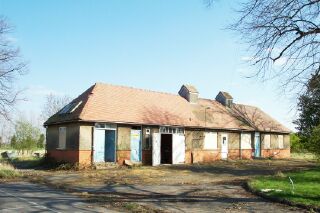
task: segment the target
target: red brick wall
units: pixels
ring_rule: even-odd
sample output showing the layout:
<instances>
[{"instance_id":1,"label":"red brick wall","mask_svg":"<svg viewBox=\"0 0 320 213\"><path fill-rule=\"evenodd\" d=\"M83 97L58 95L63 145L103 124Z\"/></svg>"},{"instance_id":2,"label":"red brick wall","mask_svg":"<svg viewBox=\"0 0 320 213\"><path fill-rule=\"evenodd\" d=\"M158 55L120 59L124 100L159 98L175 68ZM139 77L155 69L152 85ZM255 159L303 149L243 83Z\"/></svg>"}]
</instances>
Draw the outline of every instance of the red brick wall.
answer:
<instances>
[{"instance_id":1,"label":"red brick wall","mask_svg":"<svg viewBox=\"0 0 320 213\"><path fill-rule=\"evenodd\" d=\"M269 157L277 159L286 158L290 158L290 149L264 149L262 150L261 151L261 156L265 158Z\"/></svg>"},{"instance_id":2,"label":"red brick wall","mask_svg":"<svg viewBox=\"0 0 320 213\"><path fill-rule=\"evenodd\" d=\"M47 151L47 155L50 159L51 158L58 162L69 163L78 163L79 161L79 151L75 150L49 150Z\"/></svg>"},{"instance_id":3,"label":"red brick wall","mask_svg":"<svg viewBox=\"0 0 320 213\"><path fill-rule=\"evenodd\" d=\"M125 160L130 160L130 156L131 152L130 150L118 150L117 153L117 158L116 160L118 164L123 165Z\"/></svg>"},{"instance_id":4,"label":"red brick wall","mask_svg":"<svg viewBox=\"0 0 320 213\"><path fill-rule=\"evenodd\" d=\"M47 153L48 157L53 159L58 162L66 163L70 163L89 164L87 165L91 164L91 150L48 150Z\"/></svg>"},{"instance_id":5,"label":"red brick wall","mask_svg":"<svg viewBox=\"0 0 320 213\"><path fill-rule=\"evenodd\" d=\"M80 150L79 153L79 164L86 165L90 165L92 161L91 162L92 156L92 151L90 150Z\"/></svg>"}]
</instances>

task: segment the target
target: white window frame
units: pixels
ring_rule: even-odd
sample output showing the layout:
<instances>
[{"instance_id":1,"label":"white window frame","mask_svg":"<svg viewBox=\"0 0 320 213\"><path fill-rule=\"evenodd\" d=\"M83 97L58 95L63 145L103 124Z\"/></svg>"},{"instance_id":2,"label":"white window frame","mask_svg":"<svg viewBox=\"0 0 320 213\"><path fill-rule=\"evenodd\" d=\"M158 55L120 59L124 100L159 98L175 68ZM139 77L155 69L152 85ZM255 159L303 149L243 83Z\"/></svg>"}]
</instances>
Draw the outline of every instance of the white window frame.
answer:
<instances>
[{"instance_id":1,"label":"white window frame","mask_svg":"<svg viewBox=\"0 0 320 213\"><path fill-rule=\"evenodd\" d=\"M241 133L241 149L252 149L252 134L250 133Z\"/></svg>"},{"instance_id":2,"label":"white window frame","mask_svg":"<svg viewBox=\"0 0 320 213\"><path fill-rule=\"evenodd\" d=\"M66 145L67 131L67 127L59 127L59 140L58 149L64 149L62 150L66 149Z\"/></svg>"},{"instance_id":3,"label":"white window frame","mask_svg":"<svg viewBox=\"0 0 320 213\"><path fill-rule=\"evenodd\" d=\"M98 129L114 130L118 129L117 128L117 125L116 124L102 123L95 123L95 128Z\"/></svg>"},{"instance_id":4,"label":"white window frame","mask_svg":"<svg viewBox=\"0 0 320 213\"><path fill-rule=\"evenodd\" d=\"M269 134L265 134L264 137L263 142L264 140L264 149L271 149L271 135Z\"/></svg>"},{"instance_id":5,"label":"white window frame","mask_svg":"<svg viewBox=\"0 0 320 213\"><path fill-rule=\"evenodd\" d=\"M279 149L283 149L284 147L284 140L283 135L278 135L278 147Z\"/></svg>"},{"instance_id":6,"label":"white window frame","mask_svg":"<svg viewBox=\"0 0 320 213\"><path fill-rule=\"evenodd\" d=\"M218 133L216 132L205 132L204 145L204 150L217 150L218 148Z\"/></svg>"},{"instance_id":7,"label":"white window frame","mask_svg":"<svg viewBox=\"0 0 320 213\"><path fill-rule=\"evenodd\" d=\"M184 134L184 128L176 127L164 126L160 126L159 131L162 134Z\"/></svg>"}]
</instances>

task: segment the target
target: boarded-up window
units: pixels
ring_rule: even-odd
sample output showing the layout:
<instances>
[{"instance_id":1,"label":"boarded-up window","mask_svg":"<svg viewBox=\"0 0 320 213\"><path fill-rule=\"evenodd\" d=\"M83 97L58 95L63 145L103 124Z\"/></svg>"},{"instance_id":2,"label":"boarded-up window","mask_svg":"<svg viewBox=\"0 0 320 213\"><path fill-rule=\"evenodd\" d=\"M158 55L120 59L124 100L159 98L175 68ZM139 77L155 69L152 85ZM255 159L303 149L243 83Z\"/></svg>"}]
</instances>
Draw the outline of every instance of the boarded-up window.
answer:
<instances>
[{"instance_id":1,"label":"boarded-up window","mask_svg":"<svg viewBox=\"0 0 320 213\"><path fill-rule=\"evenodd\" d=\"M249 133L242 133L241 136L241 149L252 149L251 144L251 134Z\"/></svg>"},{"instance_id":2,"label":"boarded-up window","mask_svg":"<svg viewBox=\"0 0 320 213\"><path fill-rule=\"evenodd\" d=\"M278 135L278 147L279 149L283 149L284 146L283 135Z\"/></svg>"},{"instance_id":3,"label":"boarded-up window","mask_svg":"<svg viewBox=\"0 0 320 213\"><path fill-rule=\"evenodd\" d=\"M204 145L204 149L208 149L206 150L213 149L217 149L217 133L213 132L206 132L205 135Z\"/></svg>"},{"instance_id":4,"label":"boarded-up window","mask_svg":"<svg viewBox=\"0 0 320 213\"><path fill-rule=\"evenodd\" d=\"M66 127L59 127L59 149L65 149L66 147Z\"/></svg>"},{"instance_id":5,"label":"boarded-up window","mask_svg":"<svg viewBox=\"0 0 320 213\"><path fill-rule=\"evenodd\" d=\"M264 135L264 149L270 149L271 147L271 139L270 134L266 134L268 135Z\"/></svg>"}]
</instances>

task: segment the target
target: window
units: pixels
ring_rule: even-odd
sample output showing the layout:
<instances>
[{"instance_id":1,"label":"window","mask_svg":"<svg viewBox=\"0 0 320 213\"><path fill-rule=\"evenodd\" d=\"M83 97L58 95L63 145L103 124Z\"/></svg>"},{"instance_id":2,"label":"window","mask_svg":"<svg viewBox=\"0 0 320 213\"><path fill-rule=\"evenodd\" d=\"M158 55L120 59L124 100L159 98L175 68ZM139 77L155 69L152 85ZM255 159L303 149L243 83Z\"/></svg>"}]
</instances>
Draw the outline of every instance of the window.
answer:
<instances>
[{"instance_id":1,"label":"window","mask_svg":"<svg viewBox=\"0 0 320 213\"><path fill-rule=\"evenodd\" d=\"M96 123L95 126L95 128L102 129L115 130L117 129L117 125L113 124L103 123Z\"/></svg>"},{"instance_id":2,"label":"window","mask_svg":"<svg viewBox=\"0 0 320 213\"><path fill-rule=\"evenodd\" d=\"M283 145L284 147L283 142L283 135L278 135L278 147L279 149L283 149Z\"/></svg>"},{"instance_id":3,"label":"window","mask_svg":"<svg viewBox=\"0 0 320 213\"><path fill-rule=\"evenodd\" d=\"M211 149L217 149L217 133L215 132L206 132L205 134L204 145L204 149L210 150Z\"/></svg>"},{"instance_id":4,"label":"window","mask_svg":"<svg viewBox=\"0 0 320 213\"><path fill-rule=\"evenodd\" d=\"M171 127L164 126L160 127L160 133L164 133L173 134L177 133L180 134L184 134L184 129L182 128L177 128Z\"/></svg>"},{"instance_id":5,"label":"window","mask_svg":"<svg viewBox=\"0 0 320 213\"><path fill-rule=\"evenodd\" d=\"M78 102L76 102L70 103L64 107L60 111L59 113L60 115L74 112L82 103L82 101Z\"/></svg>"},{"instance_id":6,"label":"window","mask_svg":"<svg viewBox=\"0 0 320 213\"><path fill-rule=\"evenodd\" d=\"M264 134L264 149L270 149L271 147L271 139L270 134L266 134L265 136Z\"/></svg>"},{"instance_id":7,"label":"window","mask_svg":"<svg viewBox=\"0 0 320 213\"><path fill-rule=\"evenodd\" d=\"M59 127L59 147L57 148L62 149L66 149L66 127Z\"/></svg>"},{"instance_id":8,"label":"window","mask_svg":"<svg viewBox=\"0 0 320 213\"><path fill-rule=\"evenodd\" d=\"M241 136L241 149L252 149L251 142L251 133L242 133Z\"/></svg>"}]
</instances>

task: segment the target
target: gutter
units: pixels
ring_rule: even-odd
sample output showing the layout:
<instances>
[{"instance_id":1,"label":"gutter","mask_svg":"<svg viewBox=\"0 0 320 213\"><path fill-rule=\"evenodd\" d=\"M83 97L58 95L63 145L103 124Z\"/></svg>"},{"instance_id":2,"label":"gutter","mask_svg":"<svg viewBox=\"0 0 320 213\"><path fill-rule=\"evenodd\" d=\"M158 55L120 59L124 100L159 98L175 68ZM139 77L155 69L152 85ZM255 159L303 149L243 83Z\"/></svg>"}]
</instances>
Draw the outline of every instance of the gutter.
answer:
<instances>
[{"instance_id":1,"label":"gutter","mask_svg":"<svg viewBox=\"0 0 320 213\"><path fill-rule=\"evenodd\" d=\"M199 126L187 126L175 125L167 124L141 123L131 122L115 121L95 120L89 120L73 119L75 120L70 120L55 122L48 123L44 123L44 127L50 126L51 125L55 125L69 123L77 122L84 123L107 123L120 124L135 125L142 126L140 125L149 126L163 126L178 127L194 129L214 130L220 131L218 130L229 131L234 131L249 132L253 132L257 130L251 129L247 129L227 128L214 128ZM274 133L283 134L289 134L292 132L280 131L263 131L259 130L259 132L264 133L269 133L276 134Z\"/></svg>"}]
</instances>

